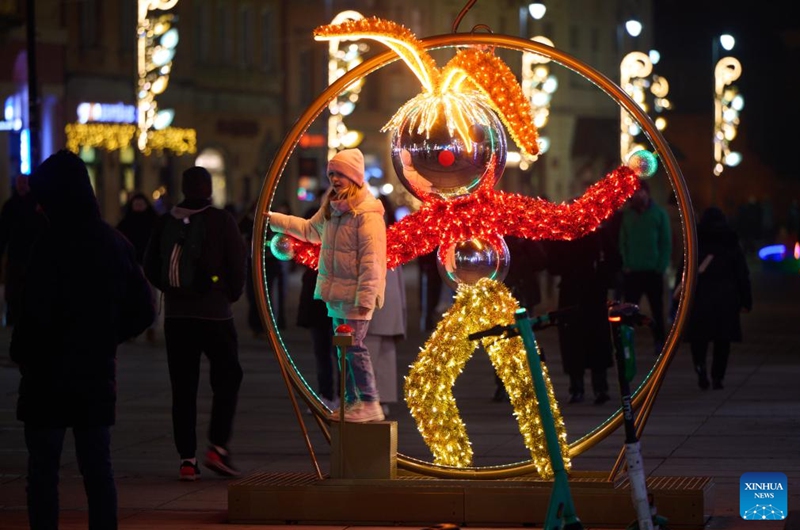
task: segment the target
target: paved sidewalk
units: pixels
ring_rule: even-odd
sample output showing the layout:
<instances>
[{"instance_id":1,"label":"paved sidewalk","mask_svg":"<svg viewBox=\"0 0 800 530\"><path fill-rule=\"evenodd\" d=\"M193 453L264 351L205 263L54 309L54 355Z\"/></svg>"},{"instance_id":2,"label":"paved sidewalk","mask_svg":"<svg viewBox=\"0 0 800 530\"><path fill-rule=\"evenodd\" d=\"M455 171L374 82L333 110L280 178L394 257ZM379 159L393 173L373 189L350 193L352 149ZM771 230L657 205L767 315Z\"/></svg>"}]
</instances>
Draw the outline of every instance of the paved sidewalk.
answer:
<instances>
[{"instance_id":1,"label":"paved sidewalk","mask_svg":"<svg viewBox=\"0 0 800 530\"><path fill-rule=\"evenodd\" d=\"M744 317L745 343L734 345L724 391L699 391L686 347L682 347L672 363L641 442L647 473L657 476L712 476L715 482L715 510L708 529L783 529L784 522L746 522L738 517L739 476L748 471L782 471L789 477L790 511L800 509L800 276L782 276L754 270L755 310ZM226 524L228 481L203 470L202 481L181 484L177 479L178 461L171 437L170 398L163 339L152 345L142 339L120 346L118 421L113 433L113 457L119 493L120 525L122 529L259 528L269 527ZM236 305L242 359L245 374L232 444L236 464L247 474L258 472L314 472L291 408L276 361L265 340L253 338L246 327L244 301ZM456 396L470 432L477 464L509 463L526 457L508 405L490 401L495 388L491 367L485 356L477 352L456 384ZM0 330L0 529L27 529L25 506L25 452L21 424L14 419L18 372L8 358L9 329ZM69 434L62 459L62 529L86 528L86 504ZM600 407L587 402L569 406L564 399L561 404L571 441L593 429L618 406L618 395L612 392L612 401ZM609 470L623 442L619 431L573 461L575 470ZM417 330L418 314L414 285L416 270L410 267L405 273L409 286L410 334L397 361L400 378L426 336ZM430 460L430 456L401 404L393 404L390 418L399 422L400 452ZM283 336L301 372L313 383L313 360L305 330L290 326ZM560 368L555 330L547 330L539 335L559 397L566 397L567 381ZM201 440L209 422L210 392L205 369L199 397L198 435ZM329 449L309 415L307 426L323 470L327 472ZM640 352L640 372L655 356ZM290 298L296 298L298 277L293 275ZM297 310L293 302L287 313L291 325Z\"/></svg>"}]
</instances>

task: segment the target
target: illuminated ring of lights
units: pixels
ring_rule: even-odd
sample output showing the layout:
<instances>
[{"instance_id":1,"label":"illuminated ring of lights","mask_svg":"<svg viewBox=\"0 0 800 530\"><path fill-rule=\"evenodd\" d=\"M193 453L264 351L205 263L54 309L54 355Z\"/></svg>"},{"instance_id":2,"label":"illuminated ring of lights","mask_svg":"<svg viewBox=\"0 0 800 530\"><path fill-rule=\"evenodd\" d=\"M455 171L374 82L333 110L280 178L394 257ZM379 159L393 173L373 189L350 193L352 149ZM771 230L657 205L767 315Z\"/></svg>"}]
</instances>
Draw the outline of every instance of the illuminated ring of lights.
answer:
<instances>
[{"instance_id":1,"label":"illuminated ring of lights","mask_svg":"<svg viewBox=\"0 0 800 530\"><path fill-rule=\"evenodd\" d=\"M677 314L661 355L632 398L633 409L638 412L637 429L641 432L675 351L678 347L681 333L687 320L696 282L697 242L693 211L687 187L674 156L667 143L650 118L621 88L603 74L566 53L534 41L498 34L464 34L439 35L420 40L425 50L463 46L490 45L521 52L529 52L542 55L584 77L606 93L620 106L632 115L657 152L676 196L681 217L684 257L684 292L679 302ZM303 113L289 132L274 157L266 176L257 205L253 241L254 282L259 310L278 361L285 368L291 384L310 406L326 438L331 440L326 418L327 410L319 401L288 355L269 305L266 289L264 270L266 234L266 218L280 178L300 138L335 97L352 83L399 59L395 52L387 51L366 60L346 73L319 95ZM448 478L475 478L496 479L537 473L533 463L528 461L498 466L464 468L444 467L398 453L397 458L398 467L429 476ZM570 444L571 458L581 454L601 441L623 424L622 412L620 409L592 431Z\"/></svg>"}]
</instances>

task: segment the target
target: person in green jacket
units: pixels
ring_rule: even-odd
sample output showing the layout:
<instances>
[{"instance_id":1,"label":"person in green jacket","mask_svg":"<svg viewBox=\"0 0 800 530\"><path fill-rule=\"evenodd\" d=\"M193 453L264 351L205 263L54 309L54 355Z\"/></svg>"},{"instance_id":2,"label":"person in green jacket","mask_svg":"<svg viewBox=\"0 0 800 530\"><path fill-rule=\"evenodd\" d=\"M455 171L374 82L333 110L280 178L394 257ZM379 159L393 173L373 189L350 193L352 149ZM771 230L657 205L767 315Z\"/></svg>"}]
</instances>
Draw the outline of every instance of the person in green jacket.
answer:
<instances>
[{"instance_id":1,"label":"person in green jacket","mask_svg":"<svg viewBox=\"0 0 800 530\"><path fill-rule=\"evenodd\" d=\"M619 242L624 279L623 286L623 295L626 302L638 304L644 294L649 304L653 322L652 328L655 353L660 354L665 340L664 303L664 276L670 261L671 249L671 232L669 218L665 210L656 204L651 198L648 183L642 180L640 189L636 191L629 201L629 207L624 211L620 229Z\"/></svg>"}]
</instances>

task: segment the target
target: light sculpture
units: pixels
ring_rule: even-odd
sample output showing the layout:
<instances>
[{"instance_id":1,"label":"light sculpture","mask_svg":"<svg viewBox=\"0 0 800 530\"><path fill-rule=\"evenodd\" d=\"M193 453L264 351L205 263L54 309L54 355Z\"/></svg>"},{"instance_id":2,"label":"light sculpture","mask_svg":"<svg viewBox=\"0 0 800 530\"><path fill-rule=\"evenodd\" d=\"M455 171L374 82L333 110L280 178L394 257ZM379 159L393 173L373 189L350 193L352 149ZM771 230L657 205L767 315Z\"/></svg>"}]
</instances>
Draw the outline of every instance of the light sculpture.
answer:
<instances>
[{"instance_id":1,"label":"light sculpture","mask_svg":"<svg viewBox=\"0 0 800 530\"><path fill-rule=\"evenodd\" d=\"M638 185L638 178L633 169L622 166L600 181L576 202L565 205L555 205L543 200L493 191L495 161L490 156L485 173L471 192L462 194L427 193L419 211L404 218L409 220L402 229L390 230L398 247L388 248L390 268L431 250L437 241L435 233L444 229L443 240L465 241L486 231L490 235L519 233L522 237L566 239L577 237L596 227L603 218L623 203ZM654 396L665 373L666 362L677 346L678 337L687 317L685 308L690 303L696 278L694 225L686 187L670 149L649 118L622 90L597 71L564 53L523 39L502 35L484 35L474 33L446 35L424 39L418 46L423 50L447 47L467 46L482 52L495 46L545 55L589 79L634 116L654 143L675 190L681 212L689 221L682 224L687 260L684 297L680 301L676 321L659 362L634 395L633 407L644 404L640 417L646 419ZM351 83L397 59L397 52L385 52L365 61L331 85L308 107L287 135L268 171L256 214L256 240L266 243L266 214L280 177L292 152L311 123L338 94ZM488 478L508 477L539 470L532 461L486 468L433 465L398 453L398 466L430 476ZM569 446L569 455L580 454L622 425L621 414L617 412L592 432ZM284 372L286 384L305 395L317 416L326 417L327 409L315 400L313 391L295 367ZM293 365L273 319L266 318L270 341L281 364ZM291 246L298 261L314 266L316 262L316 249L298 242ZM262 313L269 314L265 284L257 281L257 299ZM254 248L254 263L261 263L266 247L257 244ZM450 151L442 160L451 164L457 154L442 146L439 152ZM491 280L483 279L471 285L460 284L459 290L472 289ZM492 222L492 229L471 214L484 215ZM635 166L646 166L650 163L642 158ZM399 248L402 238L407 238L405 248ZM259 278L263 271L256 270L253 277ZM513 137L515 131L503 120ZM453 137L460 135L455 126ZM405 57L407 63L416 59Z\"/></svg>"},{"instance_id":2,"label":"light sculpture","mask_svg":"<svg viewBox=\"0 0 800 530\"><path fill-rule=\"evenodd\" d=\"M424 91L404 104L382 129L392 133L392 156L399 178L424 203L419 211L394 224L387 235L387 265L392 268L439 246L438 257L446 279L462 286L487 281L497 286L502 278L502 263L509 260L502 234L535 239L573 239L593 230L628 198L638 186L638 176L631 168L621 167L592 188L572 205L555 205L550 202L492 190L505 165L505 139L494 115L498 116L525 155L534 156L538 153L537 134L530 106L508 66L485 49L461 49L441 71L409 30L390 21L372 18L324 26L314 32L318 41L333 38L370 38L386 44L402 58L421 82ZM419 429L439 464L461 467L472 465L469 443L452 396L452 387L466 360L454 343L436 339L421 351L406 380L406 400ZM537 470L543 476L551 475L542 441L525 438ZM498 265L491 272L491 267L477 267L478 274L465 275L458 270L458 262L471 263L489 254ZM511 398L521 430L524 434L537 409L524 407L521 401ZM467 304L470 310L454 319L456 323L472 322L483 313L478 304ZM504 382L511 397L522 394L526 385L517 378L510 378ZM314 259L316 249L294 245L296 260ZM569 462L566 434L559 435L564 461ZM451 320L446 317L436 330L452 338L446 328ZM460 361L442 360L442 346ZM561 417L556 400L550 402L554 418ZM504 369L498 364L503 356L491 357L499 374ZM506 318L513 322L514 307L508 306ZM457 255L466 247L469 254L459 261ZM468 343L462 347L471 353L475 346ZM436 371L416 368L437 365ZM489 253L475 252L490 247ZM515 353L524 360L524 351ZM455 338L463 342L466 334ZM489 270L489 278L480 279Z\"/></svg>"}]
</instances>

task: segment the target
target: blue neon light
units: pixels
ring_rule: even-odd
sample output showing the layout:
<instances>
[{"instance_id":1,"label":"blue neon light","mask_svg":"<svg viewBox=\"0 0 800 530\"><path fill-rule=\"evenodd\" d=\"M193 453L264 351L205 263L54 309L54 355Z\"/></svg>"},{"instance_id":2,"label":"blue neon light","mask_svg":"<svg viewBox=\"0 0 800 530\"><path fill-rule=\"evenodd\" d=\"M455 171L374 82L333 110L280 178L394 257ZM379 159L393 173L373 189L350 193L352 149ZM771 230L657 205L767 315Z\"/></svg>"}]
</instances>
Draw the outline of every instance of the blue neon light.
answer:
<instances>
[{"instance_id":1,"label":"blue neon light","mask_svg":"<svg viewBox=\"0 0 800 530\"><path fill-rule=\"evenodd\" d=\"M20 133L20 172L26 175L30 175L31 171L31 158L30 137L30 133L29 129L23 129Z\"/></svg>"},{"instance_id":2,"label":"blue neon light","mask_svg":"<svg viewBox=\"0 0 800 530\"><path fill-rule=\"evenodd\" d=\"M786 255L786 249L785 245L778 244L776 245L771 245L764 247L759 250L758 255L761 260L768 261L782 261Z\"/></svg>"}]
</instances>

